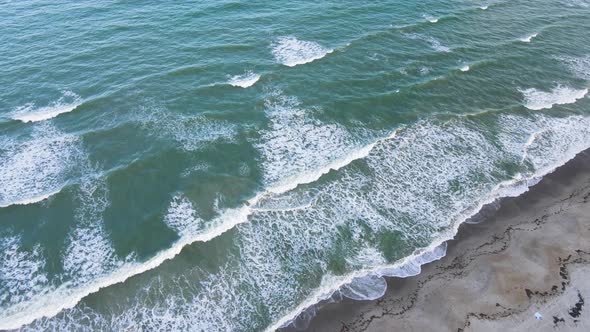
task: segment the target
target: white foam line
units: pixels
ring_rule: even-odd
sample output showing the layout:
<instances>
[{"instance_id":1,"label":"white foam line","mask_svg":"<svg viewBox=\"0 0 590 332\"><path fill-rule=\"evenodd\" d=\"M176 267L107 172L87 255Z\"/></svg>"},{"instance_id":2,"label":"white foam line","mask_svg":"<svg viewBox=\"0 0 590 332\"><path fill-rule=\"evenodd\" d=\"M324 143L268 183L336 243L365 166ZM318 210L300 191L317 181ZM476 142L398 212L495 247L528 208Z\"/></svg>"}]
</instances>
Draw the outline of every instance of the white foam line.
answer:
<instances>
[{"instance_id":1,"label":"white foam line","mask_svg":"<svg viewBox=\"0 0 590 332\"><path fill-rule=\"evenodd\" d=\"M425 14L424 14L421 16L428 21L428 22L433 23L433 24L438 22L439 20L439 18L429 15Z\"/></svg>"},{"instance_id":2,"label":"white foam line","mask_svg":"<svg viewBox=\"0 0 590 332\"><path fill-rule=\"evenodd\" d=\"M549 92L541 91L533 88L531 89L519 90L525 98L524 106L529 109L534 110L550 109L555 105L571 104L577 102L577 100L584 98L589 92L588 88L578 90L565 86L559 85Z\"/></svg>"},{"instance_id":3,"label":"white foam line","mask_svg":"<svg viewBox=\"0 0 590 332\"><path fill-rule=\"evenodd\" d=\"M60 189L55 191L44 194L35 197L20 199L22 200L12 202L4 203L0 203L0 208L3 208L15 205L24 205L33 204L44 200L60 192L62 190Z\"/></svg>"},{"instance_id":4,"label":"white foam line","mask_svg":"<svg viewBox=\"0 0 590 332\"><path fill-rule=\"evenodd\" d=\"M61 114L70 112L74 110L84 102L78 95L70 91L63 91L61 97L56 101L47 106L34 109L35 105L32 103L27 104L18 108L14 113L10 115L11 118L25 123L44 121L56 117Z\"/></svg>"},{"instance_id":5,"label":"white foam line","mask_svg":"<svg viewBox=\"0 0 590 332\"><path fill-rule=\"evenodd\" d=\"M14 120L18 120L25 123L30 122L35 122L47 120L56 117L61 114L70 112L77 108L81 104L74 104L72 105L64 105L57 107L47 107L41 108L34 112L28 114L24 114L14 115L13 118Z\"/></svg>"},{"instance_id":6,"label":"white foam line","mask_svg":"<svg viewBox=\"0 0 590 332\"><path fill-rule=\"evenodd\" d=\"M272 46L272 52L276 60L286 66L291 67L304 64L309 63L322 58L334 51L333 49L327 49L315 42L302 40L299 40L295 37L290 36L279 38Z\"/></svg>"},{"instance_id":7,"label":"white foam line","mask_svg":"<svg viewBox=\"0 0 590 332\"><path fill-rule=\"evenodd\" d=\"M213 222L219 224L207 232L193 237L184 237L180 239L170 248L162 251L145 262L141 263L134 263L126 265L107 276L97 279L93 284L75 289L67 289L68 284L64 284L53 292L55 294L45 294L44 301L40 301L32 305L29 303L23 303L20 308L16 308L15 312L8 321L4 316L0 325L0 330L4 330L17 329L24 325L29 324L35 320L44 317L51 317L56 315L63 310L74 307L81 299L106 287L126 281L129 278L155 268L160 265L165 261L171 259L179 254L184 247L195 242L206 242L219 236L239 224L247 221L247 217L251 212L249 208L245 206L238 209L233 209L226 211ZM50 302L55 298L59 298L63 301L58 305ZM225 222L225 220L231 220L231 222Z\"/></svg>"},{"instance_id":8,"label":"white foam line","mask_svg":"<svg viewBox=\"0 0 590 332\"><path fill-rule=\"evenodd\" d=\"M290 177L276 185L267 189L267 192L278 194L286 192L296 188L298 185L310 183L317 181L322 176L333 170L338 170L343 167L358 159L361 159L366 157L376 145L386 140L392 139L396 136L398 131L396 129L392 134L384 138L379 139L372 143L352 152L345 157L334 161L319 169L303 173Z\"/></svg>"},{"instance_id":9,"label":"white foam line","mask_svg":"<svg viewBox=\"0 0 590 332\"><path fill-rule=\"evenodd\" d=\"M387 265L383 265L370 269L366 269L360 270L342 277L338 283L325 287L321 287L316 290L313 295L303 302L293 310L265 330L271 332L287 326L294 320L306 309L320 302L329 298L338 290L343 287L352 283L355 279L365 277L371 275L380 275L379 271L381 271L403 267L423 256L429 253L432 253L441 245L428 247L424 250L417 250L410 255L400 260L393 264ZM445 256L444 255L436 259L435 259L435 261Z\"/></svg>"},{"instance_id":10,"label":"white foam line","mask_svg":"<svg viewBox=\"0 0 590 332\"><path fill-rule=\"evenodd\" d=\"M528 156L528 149L540 135L548 131L550 129L545 129L532 133L527 140L524 145L523 151L523 156L521 159L521 163L525 161Z\"/></svg>"},{"instance_id":11,"label":"white foam line","mask_svg":"<svg viewBox=\"0 0 590 332\"><path fill-rule=\"evenodd\" d=\"M239 224L247 222L249 216L255 210L249 207L265 196L270 192L277 193L285 192L307 182L294 182L273 188L257 195L248 201L248 204L239 208L226 210L218 217L214 219L212 223L217 224L206 232L193 236L185 236L180 239L170 248L162 251L145 262L141 263L131 263L124 266L107 276L97 279L93 284L75 289L67 289L68 283L63 285L37 303L23 303L12 311L17 313L12 315L8 321L4 316L0 321L0 330L16 329L43 317L51 317L66 309L72 308L85 297L106 287L123 282L132 277L157 267L167 260L171 259L178 255L184 247L196 242L207 242L221 235ZM486 199L481 200L477 207L465 213L454 222L451 228L432 243L419 254L413 254L389 266L381 266L375 269L358 271L344 277L339 283L318 289L305 301L278 320L267 330L271 331L286 325L294 319L305 309L330 296L341 287L351 283L354 279L384 270L403 266L423 253L432 251L455 236L461 223L478 213L482 207L502 197L515 197L527 191L531 180L542 177L574 158L578 153L590 147L589 144L568 155L554 166L543 169L527 179L522 179L518 176L514 179L500 183L491 192ZM314 173L301 177L296 177L300 181L315 181L332 169L336 170L348 164L357 159L366 157L379 142L395 137L397 130L389 136L381 139L358 150L349 157L336 161ZM502 189L513 187L521 183L526 183L528 188L512 193L500 194ZM49 301L55 298L59 298L63 301L57 306Z\"/></svg>"},{"instance_id":12,"label":"white foam line","mask_svg":"<svg viewBox=\"0 0 590 332\"><path fill-rule=\"evenodd\" d=\"M169 248L160 252L153 257L142 263L128 263L107 276L97 279L92 284L74 289L67 289L67 283L54 290L52 294L45 294L42 301L34 303L22 303L11 311L16 312L9 317L0 316L0 330L16 329L31 323L37 319L45 317L53 317L63 310L72 308L85 297L102 289L115 284L121 283L134 276L156 268L164 262L177 256L185 246L198 242L207 242L219 236L240 224L247 222L249 216L257 210L251 207L261 199L271 193L277 194L286 192L295 188L299 185L315 181L331 170L337 170L349 164L355 160L366 157L378 143L396 137L397 130L387 137L379 139L350 154L346 157L335 161L314 172L310 172L292 178L291 182L269 188L247 201L247 204L239 208L225 210L220 215L212 221L213 227L203 233L195 235L189 235L182 237ZM57 305L51 302L57 297L63 301Z\"/></svg>"},{"instance_id":13,"label":"white foam line","mask_svg":"<svg viewBox=\"0 0 590 332\"><path fill-rule=\"evenodd\" d=\"M253 207L253 209L257 212L272 212L277 211L286 212L290 212L304 210L311 207L312 203L311 202L306 204L294 207L288 208L282 208L284 207L278 208L263 208Z\"/></svg>"},{"instance_id":14,"label":"white foam line","mask_svg":"<svg viewBox=\"0 0 590 332\"><path fill-rule=\"evenodd\" d=\"M532 39L538 36L538 33L533 33L535 34L532 34L528 36L524 37L520 39L518 39L522 42L529 43L533 40Z\"/></svg>"},{"instance_id":15,"label":"white foam line","mask_svg":"<svg viewBox=\"0 0 590 332\"><path fill-rule=\"evenodd\" d=\"M528 191L531 186L538 183L538 179L543 177L552 172L572 159L578 154L586 149L590 148L590 144L588 144L567 156L555 165L547 167L527 178L521 178L520 174L510 180L504 181L494 187L488 196L481 200L476 207L461 214L452 224L450 229L445 232L417 254L416 252L409 256L398 261L391 265L379 266L375 268L357 271L343 277L340 282L331 285L318 288L314 293L303 302L271 325L266 331L271 332L288 325L294 320L306 309L320 302L329 298L338 290L342 287L351 284L357 278L364 277L372 274L384 276L380 271L402 267L415 260L426 253L432 253L439 247L455 237L461 224L477 214L484 206L492 203L498 199L505 197L517 197ZM519 187L518 184L526 184L525 188ZM505 193L504 189L513 189Z\"/></svg>"},{"instance_id":16,"label":"white foam line","mask_svg":"<svg viewBox=\"0 0 590 332\"><path fill-rule=\"evenodd\" d=\"M237 75L232 77L231 78L227 83L235 87L247 88L252 86L253 85L260 79L260 75L257 74L251 71L250 71L241 75Z\"/></svg>"}]
</instances>

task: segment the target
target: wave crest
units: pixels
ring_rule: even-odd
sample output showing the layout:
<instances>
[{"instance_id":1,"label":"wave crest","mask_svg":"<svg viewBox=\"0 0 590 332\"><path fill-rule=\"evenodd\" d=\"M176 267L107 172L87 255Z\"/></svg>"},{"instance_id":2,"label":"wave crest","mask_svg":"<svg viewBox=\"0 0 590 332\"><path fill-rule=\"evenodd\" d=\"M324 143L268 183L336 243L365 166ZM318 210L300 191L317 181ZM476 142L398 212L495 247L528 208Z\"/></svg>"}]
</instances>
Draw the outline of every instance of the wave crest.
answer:
<instances>
[{"instance_id":1,"label":"wave crest","mask_svg":"<svg viewBox=\"0 0 590 332\"><path fill-rule=\"evenodd\" d=\"M287 66L292 67L299 65L308 63L322 58L328 54L332 53L333 49L328 49L315 42L310 41L298 40L297 38L290 36L292 37L283 37L278 39L272 46L272 52L276 60L280 63Z\"/></svg>"},{"instance_id":2,"label":"wave crest","mask_svg":"<svg viewBox=\"0 0 590 332\"><path fill-rule=\"evenodd\" d=\"M588 89L576 89L561 85L559 85L550 91L544 91L533 88L520 90L525 99L524 104L528 109L535 110L549 109L556 105L569 104L574 103L578 100L584 98L588 92Z\"/></svg>"},{"instance_id":3,"label":"wave crest","mask_svg":"<svg viewBox=\"0 0 590 332\"><path fill-rule=\"evenodd\" d=\"M246 88L250 87L256 83L260 78L260 75L257 74L251 71L249 71L241 75L232 76L228 82L228 84L229 84L236 87Z\"/></svg>"},{"instance_id":4,"label":"wave crest","mask_svg":"<svg viewBox=\"0 0 590 332\"><path fill-rule=\"evenodd\" d=\"M56 117L61 114L70 112L74 110L83 103L83 101L80 96L70 91L64 91L59 99L47 106L38 108L32 103L27 104L16 109L10 117L15 120L18 120L26 123L29 122L35 122L47 120Z\"/></svg>"}]
</instances>

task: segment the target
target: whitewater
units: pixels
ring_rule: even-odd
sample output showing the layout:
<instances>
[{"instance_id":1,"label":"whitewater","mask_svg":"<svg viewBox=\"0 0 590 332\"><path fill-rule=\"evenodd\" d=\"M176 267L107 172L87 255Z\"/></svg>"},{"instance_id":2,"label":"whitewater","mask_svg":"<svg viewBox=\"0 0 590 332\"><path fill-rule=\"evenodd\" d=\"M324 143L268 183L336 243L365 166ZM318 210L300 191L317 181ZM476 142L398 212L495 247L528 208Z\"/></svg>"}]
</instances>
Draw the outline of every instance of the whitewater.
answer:
<instances>
[{"instance_id":1,"label":"whitewater","mask_svg":"<svg viewBox=\"0 0 590 332\"><path fill-rule=\"evenodd\" d=\"M374 300L386 294L388 277L407 277L419 274L423 265L445 256L447 242L455 236L459 226L502 198L520 196L539 180L590 147L589 45L588 7L577 1L427 1L419 4L390 0L380 3L235 3L104 3L9 3L0 14L2 42L0 111L0 329L27 331L52 330L118 330L157 329L219 331L277 330L286 327L304 328L324 303L341 299Z\"/></svg>"}]
</instances>

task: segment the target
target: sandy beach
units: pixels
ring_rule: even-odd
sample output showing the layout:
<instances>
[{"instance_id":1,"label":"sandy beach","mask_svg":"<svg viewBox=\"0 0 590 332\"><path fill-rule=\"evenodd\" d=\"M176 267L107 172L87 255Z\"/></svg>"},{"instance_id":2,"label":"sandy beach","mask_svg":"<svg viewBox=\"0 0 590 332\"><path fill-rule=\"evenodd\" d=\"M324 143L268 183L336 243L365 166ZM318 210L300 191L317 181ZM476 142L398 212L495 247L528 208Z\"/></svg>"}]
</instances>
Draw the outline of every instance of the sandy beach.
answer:
<instances>
[{"instance_id":1,"label":"sandy beach","mask_svg":"<svg viewBox=\"0 0 590 332\"><path fill-rule=\"evenodd\" d=\"M393 278L388 279L388 292L376 301L358 301L346 300L325 305L310 322L309 331L567 331L590 331L590 320L586 303L590 295L590 161L590 151L585 151L543 179L526 193L516 198L507 198L482 212L470 223L464 223L455 238L448 243L447 255L443 259L426 265L418 276L403 279Z\"/></svg>"}]
</instances>

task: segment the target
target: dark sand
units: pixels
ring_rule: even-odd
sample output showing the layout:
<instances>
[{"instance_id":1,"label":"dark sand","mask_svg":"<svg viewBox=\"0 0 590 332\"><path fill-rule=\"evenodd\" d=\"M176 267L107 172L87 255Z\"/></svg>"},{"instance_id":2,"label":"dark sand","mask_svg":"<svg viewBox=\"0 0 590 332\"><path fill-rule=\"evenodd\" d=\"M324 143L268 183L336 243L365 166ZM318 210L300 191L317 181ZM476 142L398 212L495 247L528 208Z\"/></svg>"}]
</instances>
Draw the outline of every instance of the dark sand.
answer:
<instances>
[{"instance_id":1,"label":"dark sand","mask_svg":"<svg viewBox=\"0 0 590 332\"><path fill-rule=\"evenodd\" d=\"M590 297L590 152L586 151L544 178L541 182L519 197L502 199L497 210L481 214L481 224L462 224L454 240L449 242L447 254L443 259L426 265L418 276L403 279L391 277L388 281L389 290L381 299L373 301L345 301L325 305L310 323L308 331L514 331L590 331L590 310L588 303ZM543 316L539 321L534 317L537 311Z\"/></svg>"}]
</instances>

